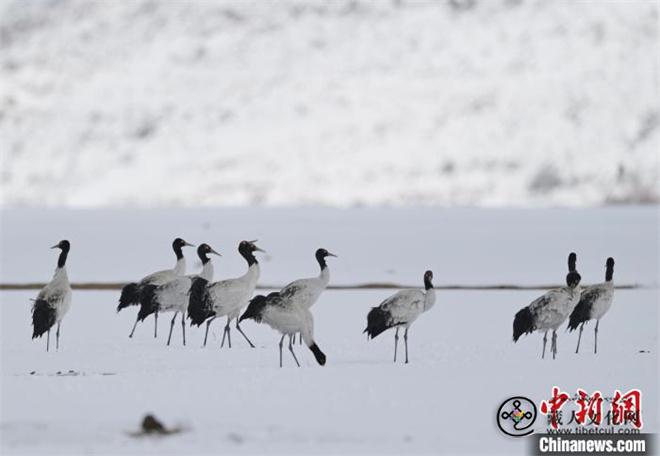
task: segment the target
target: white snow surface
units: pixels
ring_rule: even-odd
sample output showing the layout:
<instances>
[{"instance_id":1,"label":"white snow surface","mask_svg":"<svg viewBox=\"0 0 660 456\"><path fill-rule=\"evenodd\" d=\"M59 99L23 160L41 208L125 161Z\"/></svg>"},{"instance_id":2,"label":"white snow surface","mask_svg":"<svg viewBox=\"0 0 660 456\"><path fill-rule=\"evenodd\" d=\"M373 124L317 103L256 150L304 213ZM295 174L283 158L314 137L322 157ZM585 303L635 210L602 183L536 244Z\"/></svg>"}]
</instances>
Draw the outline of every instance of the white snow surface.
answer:
<instances>
[{"instance_id":1,"label":"white snow surface","mask_svg":"<svg viewBox=\"0 0 660 456\"><path fill-rule=\"evenodd\" d=\"M436 2L342 0L326 2L304 0L196 2L33 0L2 0L0 7L0 121L1 153L0 206L107 207L134 206L346 206L382 205L581 206L615 202L658 202L660 123L657 82L658 3L652 1L556 2L511 0Z\"/></svg>"},{"instance_id":2,"label":"white snow surface","mask_svg":"<svg viewBox=\"0 0 660 456\"><path fill-rule=\"evenodd\" d=\"M510 337L514 313L537 296L538 292L448 291L438 295L438 304L412 325L409 337L411 365L392 364L393 334L390 330L369 343L362 333L369 308L390 295L390 291L326 291L314 308L316 340L329 359L321 368L306 348L295 348L303 368L297 368L286 350L283 369L278 368L277 334L264 325L246 322L241 326L258 348L250 349L238 333L232 330L233 349L219 349L223 321L215 321L207 348L202 348L203 329L187 329L188 346L181 347L180 327L176 324L171 347L164 346L170 316L161 314L158 340L153 338L153 318L139 326L133 339L128 338L135 311L114 312L117 292L76 292L71 312L63 322L60 352L45 353L45 340L30 341L29 310L31 292L0 292L2 327L2 412L0 443L3 454L49 453L78 454L172 453L179 454L294 453L428 453L439 454L476 453L523 454L526 442L501 435L495 424L496 407L508 397L521 394L539 402L549 398L553 384L573 393L579 386L587 391L641 388L646 432L658 431L657 316L658 290L618 291L611 312L600 322L599 355L593 356L593 324L586 327L579 356L574 354L577 335L558 332L558 360L540 360L541 334L528 335L514 345ZM138 429L142 416L150 411L170 426L183 425L190 431L166 438L134 439L125 434ZM71 370L84 374L77 377L58 377L54 374ZM534 425L537 432L544 429L543 417Z\"/></svg>"},{"instance_id":3,"label":"white snow surface","mask_svg":"<svg viewBox=\"0 0 660 456\"><path fill-rule=\"evenodd\" d=\"M307 348L295 347L303 368L296 368L288 352L284 353L285 368L278 368L277 332L250 321L241 325L258 347L251 350L236 331L232 331L232 350L219 349L224 321L215 321L207 348L202 348L203 329L187 328L188 346L182 348L180 326L175 326L172 347L165 346L170 314L161 314L158 339L153 338L153 317L138 327L134 340L127 337L135 317L135 309L115 313L119 291L74 291L72 308L63 322L60 352L45 353L45 340L30 340L30 300L37 291L0 291L1 362L0 451L4 454L410 454L522 454L527 442L502 435L494 423L498 405L510 396L524 395L538 402L549 398L553 384L573 393L579 387L605 393L639 387L643 393L645 432L658 432L658 368L657 207L577 210L382 210L64 211L3 210L2 215L2 280L47 280L57 258L47 247L66 234L73 243L68 263L71 280L134 279L174 261L168 246L174 234L193 242L208 241L225 255L216 261L216 277L237 275L246 267L228 242L260 235L260 245L271 251L271 260L262 262L262 283L277 283L316 272L312 251L320 243L340 256L332 262L332 283L393 280L420 285L424 269L434 269L436 283L509 281L522 284L564 280L568 250L578 252L578 268L585 283L602 282L606 256L616 257L614 281L646 282L647 288L616 291L612 308L600 323L598 356L593 355L593 324L586 326L579 355L573 354L578 335L558 331L558 360L540 360L541 335L524 336L516 345L511 340L513 315L542 291L438 291L436 305L417 320L410 330L410 365L392 364L393 334L391 330L369 342L362 333L368 311L394 290L326 291L313 308L316 340L329 359L325 368L317 365ZM169 426L183 425L187 432L163 438L131 438L126 432L137 430L142 416L150 411ZM534 428L542 432L545 421L540 417ZM79 376L56 376L73 369Z\"/></svg>"}]
</instances>

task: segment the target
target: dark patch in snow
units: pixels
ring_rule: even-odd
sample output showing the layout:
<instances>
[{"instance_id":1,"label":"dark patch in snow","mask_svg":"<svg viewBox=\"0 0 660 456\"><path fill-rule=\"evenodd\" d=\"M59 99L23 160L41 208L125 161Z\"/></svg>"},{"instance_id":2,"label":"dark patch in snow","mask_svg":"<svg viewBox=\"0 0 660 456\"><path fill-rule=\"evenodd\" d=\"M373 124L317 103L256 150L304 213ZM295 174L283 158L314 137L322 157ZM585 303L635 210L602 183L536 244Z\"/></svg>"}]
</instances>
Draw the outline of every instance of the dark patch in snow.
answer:
<instances>
[{"instance_id":1,"label":"dark patch in snow","mask_svg":"<svg viewBox=\"0 0 660 456\"><path fill-rule=\"evenodd\" d=\"M454 162L450 160L448 160L443 163L439 170L441 174L452 174L455 170L456 166Z\"/></svg>"},{"instance_id":2,"label":"dark patch in snow","mask_svg":"<svg viewBox=\"0 0 660 456\"><path fill-rule=\"evenodd\" d=\"M654 133L660 126L660 113L657 111L652 111L647 113L642 117L640 121L640 125L633 140L631 145L634 147L650 138Z\"/></svg>"},{"instance_id":3,"label":"dark patch in snow","mask_svg":"<svg viewBox=\"0 0 660 456\"><path fill-rule=\"evenodd\" d=\"M456 13L460 13L468 11L476 7L478 1L474 0L448 0L448 4L451 10Z\"/></svg>"},{"instance_id":4,"label":"dark patch in snow","mask_svg":"<svg viewBox=\"0 0 660 456\"><path fill-rule=\"evenodd\" d=\"M145 139L153 135L156 130L156 126L155 122L151 121L146 121L139 125L135 130L132 135L136 139L141 139L139 140Z\"/></svg>"},{"instance_id":5,"label":"dark patch in snow","mask_svg":"<svg viewBox=\"0 0 660 456\"><path fill-rule=\"evenodd\" d=\"M562 185L562 181L557 170L553 166L545 166L540 169L529 184L529 189L534 192L544 194L556 189Z\"/></svg>"},{"instance_id":6,"label":"dark patch in snow","mask_svg":"<svg viewBox=\"0 0 660 456\"><path fill-rule=\"evenodd\" d=\"M127 433L132 437L155 436L162 436L174 434L184 431L182 427L178 426L172 428L168 428L164 425L152 414L147 414L143 419L141 425L141 430L137 432L133 432Z\"/></svg>"},{"instance_id":7,"label":"dark patch in snow","mask_svg":"<svg viewBox=\"0 0 660 456\"><path fill-rule=\"evenodd\" d=\"M61 371L58 371L54 373L38 373L34 371L30 371L28 375L35 376L58 377L64 377L87 376L92 376L96 375L105 376L112 376L117 374L112 372L90 373L81 372L73 370L69 370L65 372ZM15 374L18 376L21 376L25 374Z\"/></svg>"},{"instance_id":8,"label":"dark patch in snow","mask_svg":"<svg viewBox=\"0 0 660 456\"><path fill-rule=\"evenodd\" d=\"M227 439L233 443L237 444L241 444L245 442L245 438L239 434L232 432L227 435Z\"/></svg>"}]
</instances>

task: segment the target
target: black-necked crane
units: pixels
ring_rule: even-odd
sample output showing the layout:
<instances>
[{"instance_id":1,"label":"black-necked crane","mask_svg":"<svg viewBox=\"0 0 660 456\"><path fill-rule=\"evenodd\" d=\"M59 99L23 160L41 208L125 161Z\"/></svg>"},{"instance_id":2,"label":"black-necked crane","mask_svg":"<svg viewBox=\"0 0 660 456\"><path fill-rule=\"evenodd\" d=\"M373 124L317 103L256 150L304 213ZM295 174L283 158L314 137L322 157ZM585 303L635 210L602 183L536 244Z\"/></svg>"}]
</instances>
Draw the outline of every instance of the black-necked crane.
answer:
<instances>
[{"instance_id":1,"label":"black-necked crane","mask_svg":"<svg viewBox=\"0 0 660 456\"><path fill-rule=\"evenodd\" d=\"M297 304L310 309L328 285L330 278L330 271L325 258L332 257L338 257L334 254L329 252L323 248L318 248L315 253L315 257L320 267L320 271L319 275L315 277L299 279L292 282L285 286L279 293L282 298L287 299L291 296L296 296L295 301ZM303 339L299 334L299 341L302 345ZM295 342L295 334L292 341Z\"/></svg>"},{"instance_id":2,"label":"black-necked crane","mask_svg":"<svg viewBox=\"0 0 660 456\"><path fill-rule=\"evenodd\" d=\"M571 332L579 327L579 335L576 350L578 354L584 324L590 320L596 320L596 324L594 330L594 353L597 354L597 338L599 322L602 317L607 313L611 306L613 301L614 289L613 279L614 259L610 257L606 262L606 267L605 282L583 288L580 300L572 312L569 318L568 328Z\"/></svg>"},{"instance_id":3,"label":"black-necked crane","mask_svg":"<svg viewBox=\"0 0 660 456\"><path fill-rule=\"evenodd\" d=\"M399 336L398 337L399 327L405 328L404 336L405 352L405 363L408 363L408 334L410 326L421 314L432 308L435 303L435 290L432 283L433 277L433 272L429 270L424 273L423 279L424 283L424 290L401 290L385 300L377 307L373 307L367 315L367 326L365 331L370 339L374 338L389 328L396 327L394 354L394 362L396 362Z\"/></svg>"},{"instance_id":4,"label":"black-necked crane","mask_svg":"<svg viewBox=\"0 0 660 456\"><path fill-rule=\"evenodd\" d=\"M282 297L279 292L272 292L268 296L256 295L251 301L239 321L247 319L252 319L259 323L265 323L282 335L279 344L279 355L280 367L282 367L282 349L285 336L289 335L289 350L299 368L300 364L293 349L293 337L296 333L300 333L304 342L312 352L319 365L325 365L326 357L314 340L314 324L313 317L309 309L296 304L294 299Z\"/></svg>"},{"instance_id":5,"label":"black-necked crane","mask_svg":"<svg viewBox=\"0 0 660 456\"><path fill-rule=\"evenodd\" d=\"M186 246L195 246L180 238L176 238L172 243L172 248L176 256L176 262L174 268L155 272L146 276L138 282L129 283L122 288L118 306L117 307L117 312L132 305L139 305L142 292L145 286L150 285L161 285L179 276L183 276L186 271L186 260L182 248ZM129 337L133 336L138 320L137 318Z\"/></svg>"},{"instance_id":6,"label":"black-necked crane","mask_svg":"<svg viewBox=\"0 0 660 456\"><path fill-rule=\"evenodd\" d=\"M197 275L177 276L161 285L147 285L143 287L140 300L140 308L136 322L142 321L148 316L153 314L156 321L160 312L175 312L171 322L167 345L169 345L177 313L181 313L181 317L183 344L185 345L185 313L188 306L189 294L193 280L199 277L200 278L208 281L212 280L214 272L213 264L208 255L213 254L222 256L207 244L203 242L197 249L197 253L202 263L202 271ZM157 335L155 331L154 338Z\"/></svg>"},{"instance_id":7,"label":"black-necked crane","mask_svg":"<svg viewBox=\"0 0 660 456\"><path fill-rule=\"evenodd\" d=\"M199 326L206 320L206 328L204 340L204 346L206 346L209 328L213 320L219 317L227 316L227 320L224 330L221 345L222 349L226 338L228 342L228 347L231 348L230 324L232 320L236 320L236 328L253 349L253 344L240 327L239 317L241 309L247 305L256 287L260 272L259 263L255 257L253 252L266 252L255 245L257 240L251 241L240 241L237 252L246 260L248 267L247 271L242 276L211 283L201 278L194 281L191 288L188 310L188 314L192 324Z\"/></svg>"},{"instance_id":8,"label":"black-necked crane","mask_svg":"<svg viewBox=\"0 0 660 456\"><path fill-rule=\"evenodd\" d=\"M516 313L513 324L513 341L517 342L523 334L530 334L535 331L544 331L542 358L544 358L548 331L552 330L551 352L554 360L557 353L557 339L556 330L563 324L580 300L581 290L579 285L581 277L576 270L576 253L570 253L568 260L569 272L566 277L566 287L550 290Z\"/></svg>"},{"instance_id":9,"label":"black-necked crane","mask_svg":"<svg viewBox=\"0 0 660 456\"><path fill-rule=\"evenodd\" d=\"M40 291L33 305L32 311L33 339L41 336L47 332L47 342L46 351L49 350L50 329L57 323L56 338L56 349L59 349L59 341L61 321L69 309L71 304L72 292L66 269L66 262L68 254L70 250L70 243L67 239L62 241L50 248L54 249L57 248L61 250L53 277L49 283Z\"/></svg>"}]
</instances>

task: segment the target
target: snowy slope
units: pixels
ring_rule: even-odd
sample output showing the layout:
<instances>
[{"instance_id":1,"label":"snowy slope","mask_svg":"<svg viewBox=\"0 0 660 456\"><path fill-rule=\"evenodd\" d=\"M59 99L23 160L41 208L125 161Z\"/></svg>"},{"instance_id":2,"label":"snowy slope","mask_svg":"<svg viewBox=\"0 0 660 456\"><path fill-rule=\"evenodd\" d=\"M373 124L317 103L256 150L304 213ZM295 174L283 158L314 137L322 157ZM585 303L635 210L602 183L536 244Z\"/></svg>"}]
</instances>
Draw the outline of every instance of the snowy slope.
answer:
<instances>
[{"instance_id":1,"label":"snowy slope","mask_svg":"<svg viewBox=\"0 0 660 456\"><path fill-rule=\"evenodd\" d=\"M587 205L615 202L657 201L659 126L657 79L658 8L656 2L553 2L504 0L456 2L467 7L452 7L449 2L284 1L280 2L93 2L57 0L2 1L0 70L1 206L54 206L291 205Z\"/></svg>"}]
</instances>

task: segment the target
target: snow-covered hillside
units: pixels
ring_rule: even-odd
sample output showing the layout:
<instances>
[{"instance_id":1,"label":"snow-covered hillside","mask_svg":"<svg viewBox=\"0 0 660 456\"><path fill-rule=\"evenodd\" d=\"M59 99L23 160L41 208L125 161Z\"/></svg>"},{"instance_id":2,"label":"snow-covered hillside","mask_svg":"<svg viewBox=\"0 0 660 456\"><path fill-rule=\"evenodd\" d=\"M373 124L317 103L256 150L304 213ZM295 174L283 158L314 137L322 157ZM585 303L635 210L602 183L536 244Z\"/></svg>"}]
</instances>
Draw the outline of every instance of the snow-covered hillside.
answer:
<instances>
[{"instance_id":1,"label":"snow-covered hillside","mask_svg":"<svg viewBox=\"0 0 660 456\"><path fill-rule=\"evenodd\" d=\"M581 205L658 201L658 148L660 141L660 114L657 85L658 2L556 2L504 0L415 2L405 1L159 2L152 1L98 2L54 0L4 1L0 5L1 48L0 67L1 206L56 206L287 205Z\"/></svg>"}]
</instances>

